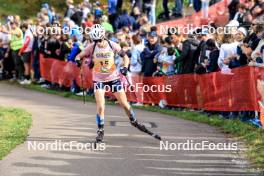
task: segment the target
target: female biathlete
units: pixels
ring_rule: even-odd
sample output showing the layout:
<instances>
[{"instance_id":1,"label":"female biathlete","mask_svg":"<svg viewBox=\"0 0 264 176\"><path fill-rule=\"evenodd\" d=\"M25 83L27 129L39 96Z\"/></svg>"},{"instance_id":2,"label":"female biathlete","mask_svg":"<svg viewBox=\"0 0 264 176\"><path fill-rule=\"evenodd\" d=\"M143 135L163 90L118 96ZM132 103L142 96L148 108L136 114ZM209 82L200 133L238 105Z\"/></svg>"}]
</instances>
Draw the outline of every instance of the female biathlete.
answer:
<instances>
[{"instance_id":1,"label":"female biathlete","mask_svg":"<svg viewBox=\"0 0 264 176\"><path fill-rule=\"evenodd\" d=\"M90 68L92 69L93 80L94 86L94 91L97 107L97 111L96 120L98 127L97 133L96 142L102 142L104 135L104 128L105 106L105 93L106 87L110 89L118 101L121 107L123 107L132 125L142 131L151 135L157 139L161 140L158 135L154 134L145 128L145 126L141 124L136 120L135 115L129 103L128 103L126 95L121 83L119 73L116 67L115 62L115 54L119 54L123 59L123 66L120 70L120 73L126 76L128 71L129 59L127 55L122 51L120 46L116 43L108 40L105 37L105 30L100 24L96 24L91 27L90 33L90 37L94 42L90 44L76 57L76 60L80 60L85 57L91 58L90 64Z\"/></svg>"}]
</instances>

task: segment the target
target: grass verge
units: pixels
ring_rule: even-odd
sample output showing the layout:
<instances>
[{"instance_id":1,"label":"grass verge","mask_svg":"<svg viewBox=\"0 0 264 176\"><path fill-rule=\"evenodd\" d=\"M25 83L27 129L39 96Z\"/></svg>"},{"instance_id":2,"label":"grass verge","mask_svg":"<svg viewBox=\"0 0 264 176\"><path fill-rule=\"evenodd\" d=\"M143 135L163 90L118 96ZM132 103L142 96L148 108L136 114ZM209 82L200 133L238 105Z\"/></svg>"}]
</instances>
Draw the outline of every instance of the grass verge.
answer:
<instances>
[{"instance_id":1,"label":"grass verge","mask_svg":"<svg viewBox=\"0 0 264 176\"><path fill-rule=\"evenodd\" d=\"M240 140L244 141L247 148L246 153L247 158L249 159L253 167L258 168L264 170L264 130L256 128L253 126L239 120L229 120L222 118L218 116L208 116L204 114L197 112L186 112L174 110L164 109L160 109L159 107L147 106L142 107L135 107L136 109L140 109L160 113L170 115L179 118L207 124L218 127L221 131L234 137ZM75 95L69 92L65 92L53 90L50 90L42 88L38 85L33 85L35 84L30 85L22 86L16 83L7 83L14 85L25 88L46 93L52 94L68 98L79 100L83 100L83 98ZM86 99L89 102L95 102L94 98L87 96ZM115 103L112 101L107 101L107 103L112 105Z\"/></svg>"},{"instance_id":2,"label":"grass verge","mask_svg":"<svg viewBox=\"0 0 264 176\"><path fill-rule=\"evenodd\" d=\"M30 128L32 122L31 115L25 111L21 109L0 107L0 160L2 160L4 156L5 156L14 148L19 144L23 143L24 142L26 138L28 133L28 129Z\"/></svg>"}]
</instances>

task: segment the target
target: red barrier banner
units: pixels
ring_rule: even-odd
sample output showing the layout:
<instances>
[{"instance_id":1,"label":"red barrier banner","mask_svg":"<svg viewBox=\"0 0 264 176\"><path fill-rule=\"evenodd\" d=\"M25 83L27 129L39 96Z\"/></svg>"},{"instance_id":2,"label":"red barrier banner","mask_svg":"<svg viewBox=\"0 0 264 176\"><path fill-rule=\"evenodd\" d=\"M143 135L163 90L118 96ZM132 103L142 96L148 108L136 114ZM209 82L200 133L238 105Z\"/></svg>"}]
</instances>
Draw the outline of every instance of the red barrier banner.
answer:
<instances>
[{"instance_id":1,"label":"red barrier banner","mask_svg":"<svg viewBox=\"0 0 264 176\"><path fill-rule=\"evenodd\" d=\"M220 111L259 111L258 101L260 98L256 88L256 80L264 78L264 68L252 67L245 66L240 68L232 69L232 73L225 74L218 72L200 75L194 74L175 75L171 76L155 77L129 76L129 81L132 86L130 87L126 86L126 93L129 101L134 102L139 102L151 104L158 104L161 100L165 100L169 106ZM41 55L40 62L41 76L48 81L56 83L62 86L70 87L75 80L81 88L83 77L83 86L86 88L92 88L92 71L86 66L82 66L82 73L76 65L70 62L59 61L51 58L44 58ZM127 79L122 78L123 82ZM107 94L108 96L112 96L111 94Z\"/></svg>"}]
</instances>

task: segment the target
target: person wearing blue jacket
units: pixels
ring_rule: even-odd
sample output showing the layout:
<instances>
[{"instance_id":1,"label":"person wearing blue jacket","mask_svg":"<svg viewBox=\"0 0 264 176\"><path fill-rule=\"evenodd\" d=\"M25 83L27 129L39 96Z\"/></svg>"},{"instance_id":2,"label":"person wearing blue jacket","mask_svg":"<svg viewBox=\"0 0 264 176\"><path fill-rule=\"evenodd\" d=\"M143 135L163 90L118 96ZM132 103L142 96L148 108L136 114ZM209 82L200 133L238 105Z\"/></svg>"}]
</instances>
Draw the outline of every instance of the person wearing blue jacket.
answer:
<instances>
[{"instance_id":1,"label":"person wearing blue jacket","mask_svg":"<svg viewBox=\"0 0 264 176\"><path fill-rule=\"evenodd\" d=\"M68 62L72 62L76 64L77 65L78 65L75 59L77 55L81 52L82 48L82 46L80 42L78 41L78 37L77 35L73 35L72 38L73 43L72 46L71 51L67 59ZM76 80L73 80L70 90L72 93L76 93L79 92L79 87L77 85Z\"/></svg>"},{"instance_id":2,"label":"person wearing blue jacket","mask_svg":"<svg viewBox=\"0 0 264 176\"><path fill-rule=\"evenodd\" d=\"M82 47L81 43L78 41L78 39L77 35L73 35L72 38L73 42L72 46L71 51L67 59L68 62L72 62L76 63L75 58L81 51Z\"/></svg>"},{"instance_id":3,"label":"person wearing blue jacket","mask_svg":"<svg viewBox=\"0 0 264 176\"><path fill-rule=\"evenodd\" d=\"M162 48L163 47L159 44L158 43L158 37L156 31L153 31L148 34L148 41L146 45L146 47L140 55L141 59L143 63L142 67L142 71L144 76L152 76L154 72L155 72L157 67L157 63L154 63L154 58L161 52Z\"/></svg>"},{"instance_id":4,"label":"person wearing blue jacket","mask_svg":"<svg viewBox=\"0 0 264 176\"><path fill-rule=\"evenodd\" d=\"M118 1L116 0L108 0L108 11L109 17L108 15L109 23L114 27L115 20L117 16L117 5Z\"/></svg>"},{"instance_id":5,"label":"person wearing blue jacket","mask_svg":"<svg viewBox=\"0 0 264 176\"><path fill-rule=\"evenodd\" d=\"M130 30L132 30L136 28L137 24L136 23L136 19L135 21L134 17L130 16L127 11L128 10L123 10L122 15L118 16L115 21L115 25L114 26L116 30L118 30L124 27L129 27Z\"/></svg>"}]
</instances>

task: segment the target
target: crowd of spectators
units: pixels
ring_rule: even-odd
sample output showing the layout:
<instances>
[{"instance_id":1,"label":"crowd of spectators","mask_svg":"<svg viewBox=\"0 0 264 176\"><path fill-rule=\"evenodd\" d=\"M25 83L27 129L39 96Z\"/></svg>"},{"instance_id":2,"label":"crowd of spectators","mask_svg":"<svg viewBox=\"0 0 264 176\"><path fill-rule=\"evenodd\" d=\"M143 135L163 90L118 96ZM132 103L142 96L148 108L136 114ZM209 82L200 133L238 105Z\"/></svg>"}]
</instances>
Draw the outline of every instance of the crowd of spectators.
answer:
<instances>
[{"instance_id":1,"label":"crowd of spectators","mask_svg":"<svg viewBox=\"0 0 264 176\"><path fill-rule=\"evenodd\" d=\"M121 47L127 54L131 60L129 69L131 74L136 74L146 76L168 76L178 74L187 74L191 73L202 74L219 71L226 73L230 73L232 69L246 65L262 67L264 58L264 0L245 0L244 4L236 0L232 0L228 7L230 16L230 20L226 27L232 30L232 33L224 34L211 34L207 28L199 28L187 34L183 34L179 32L173 34L169 33L162 35L158 35L157 27L153 23L153 1L149 0L141 1L135 0L130 3L125 4L119 0L108 0L108 4L102 4L99 2L91 3L87 0L85 0L80 4L74 4L73 0L66 0L67 8L64 16L56 12L54 8L47 3L43 4L40 11L37 15L37 20L35 21L28 19L22 21L18 16L9 16L5 19L7 23L0 25L0 78L14 81L18 81L22 84L31 84L32 81L39 82L44 82L40 75L39 60L39 54L56 59L76 63L75 58L80 51L92 42L87 33L83 33L79 31L79 27L90 27L94 24L100 24L107 30L107 38L112 41L119 43ZM69 29L67 34L63 33L55 33L50 32L43 34L39 32L38 28L48 28L55 27L61 31L64 29ZM196 11L203 9L203 3L210 2L205 0L198 1L194 0L189 2L194 7ZM182 17L182 0L175 0L176 10L174 14L178 17ZM163 4L165 16L169 17L167 4L169 3L165 0ZM120 64L120 60L117 55L116 64ZM45 82L44 86L50 87L49 83ZM210 27L216 27L213 23ZM73 89L73 91L78 91L78 89Z\"/></svg>"}]
</instances>

